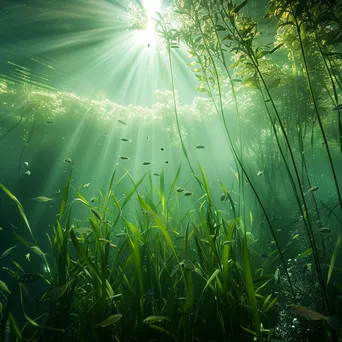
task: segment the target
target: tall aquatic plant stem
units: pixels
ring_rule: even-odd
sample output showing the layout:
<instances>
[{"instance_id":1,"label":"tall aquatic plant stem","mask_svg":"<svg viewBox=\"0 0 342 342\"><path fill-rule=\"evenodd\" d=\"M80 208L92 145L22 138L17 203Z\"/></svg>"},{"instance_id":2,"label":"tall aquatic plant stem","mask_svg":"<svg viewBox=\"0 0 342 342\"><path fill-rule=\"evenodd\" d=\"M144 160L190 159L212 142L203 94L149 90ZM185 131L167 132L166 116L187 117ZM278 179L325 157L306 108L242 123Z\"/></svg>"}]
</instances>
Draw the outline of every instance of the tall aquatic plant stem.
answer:
<instances>
[{"instance_id":1,"label":"tall aquatic plant stem","mask_svg":"<svg viewBox=\"0 0 342 342\"><path fill-rule=\"evenodd\" d=\"M185 156L190 169L193 175L195 175L195 172L190 162L189 158L183 139L181 132L178 115L176 98L175 94L174 77L171 56L171 51L170 44L168 44L167 47L169 63L170 72L171 80L172 91L174 107L174 110L176 122L178 132L182 148L182 151L184 155ZM195 177L197 181L201 188L203 188L203 184L199 181L198 177Z\"/></svg>"},{"instance_id":2,"label":"tall aquatic plant stem","mask_svg":"<svg viewBox=\"0 0 342 342\"><path fill-rule=\"evenodd\" d=\"M308 214L308 210L305 198L301 186L301 182L299 173L287 134L284 126L279 114L278 110L270 93L269 87L267 85L263 75L258 65L257 59L251 47L247 45L240 32L237 26L235 20L230 20L231 24L232 24L237 35L236 38L239 39L239 43L244 47L244 51L249 58L254 67L256 72L259 77L269 99L276 116L278 122L286 143L294 171L296 180L298 184L299 192L303 203L304 209L302 208L300 198L299 198L294 179L291 172L283 150L281 146L275 122L272 118L268 108L266 105L267 114L271 123L272 127L280 153L287 171L301 215L304 217L305 212L307 218L304 222L307 232L313 253L315 264L315 266L320 284L321 294L327 310L329 311L328 299L326 285L324 281L320 263L317 248L310 217ZM224 10L227 16L230 17L228 13ZM260 90L265 101L261 88Z\"/></svg>"},{"instance_id":3,"label":"tall aquatic plant stem","mask_svg":"<svg viewBox=\"0 0 342 342\"><path fill-rule=\"evenodd\" d=\"M305 70L306 77L310 93L314 107L316 116L318 121L321 132L325 145L328 156L330 166L333 176L340 205L341 210L342 208L342 199L337 179L335 168L333 164L332 158L325 133L320 115L318 108L317 101L316 101L312 85L311 77L308 69L308 65L304 47L302 38L301 33L300 25L298 22L298 18L293 13L293 19L294 17L298 37Z\"/></svg>"},{"instance_id":4,"label":"tall aquatic plant stem","mask_svg":"<svg viewBox=\"0 0 342 342\"><path fill-rule=\"evenodd\" d=\"M252 181L248 175L244 167L242 162L237 153L232 141L227 125L224 114L222 98L222 94L220 82L218 73L215 62L209 48L206 43L200 24L199 29L201 33L204 44L208 54L213 66L217 84L219 96L219 100L221 116L223 121L225 130L229 143L231 149L235 158L238 163L252 190L256 198L265 217L271 232L273 238L276 244L277 249L279 253L281 261L284 267L285 272L291 291L294 300L296 298L291 279L287 269L285 259L276 236L266 209L263 204L259 195L254 186ZM196 17L191 19L195 21L195 22L199 22Z\"/></svg>"}]
</instances>

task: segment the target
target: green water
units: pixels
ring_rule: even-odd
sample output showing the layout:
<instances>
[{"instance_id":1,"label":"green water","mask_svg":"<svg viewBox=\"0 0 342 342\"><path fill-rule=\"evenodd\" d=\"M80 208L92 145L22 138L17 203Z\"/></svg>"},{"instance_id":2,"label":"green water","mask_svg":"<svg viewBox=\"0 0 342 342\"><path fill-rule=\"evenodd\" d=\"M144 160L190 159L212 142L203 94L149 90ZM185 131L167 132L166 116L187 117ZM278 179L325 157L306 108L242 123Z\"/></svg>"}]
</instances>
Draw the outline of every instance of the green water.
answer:
<instances>
[{"instance_id":1,"label":"green water","mask_svg":"<svg viewBox=\"0 0 342 342\"><path fill-rule=\"evenodd\" d=\"M341 75L342 5L336 1L217 1L180 0L175 2L143 1L17 1L1 3L0 26L0 287L0 341L226 341L304 341L340 341L341 296L342 288L340 247L342 223L341 177L342 171Z\"/></svg>"}]
</instances>

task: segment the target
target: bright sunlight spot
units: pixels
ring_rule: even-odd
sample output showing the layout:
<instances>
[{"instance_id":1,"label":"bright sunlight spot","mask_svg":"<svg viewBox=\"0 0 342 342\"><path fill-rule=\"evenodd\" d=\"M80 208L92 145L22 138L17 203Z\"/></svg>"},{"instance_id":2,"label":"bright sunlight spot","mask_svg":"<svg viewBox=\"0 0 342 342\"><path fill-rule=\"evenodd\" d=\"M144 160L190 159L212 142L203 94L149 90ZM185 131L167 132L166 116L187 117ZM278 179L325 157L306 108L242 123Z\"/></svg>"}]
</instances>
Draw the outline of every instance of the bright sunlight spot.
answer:
<instances>
[{"instance_id":1,"label":"bright sunlight spot","mask_svg":"<svg viewBox=\"0 0 342 342\"><path fill-rule=\"evenodd\" d=\"M157 34L155 30L155 20L156 12L160 12L160 0L147 0L143 2L143 9L139 8L132 3L131 2L128 8L128 12L131 17L130 27L137 29L134 35L135 44L136 43L148 46L156 46L158 38Z\"/></svg>"}]
</instances>

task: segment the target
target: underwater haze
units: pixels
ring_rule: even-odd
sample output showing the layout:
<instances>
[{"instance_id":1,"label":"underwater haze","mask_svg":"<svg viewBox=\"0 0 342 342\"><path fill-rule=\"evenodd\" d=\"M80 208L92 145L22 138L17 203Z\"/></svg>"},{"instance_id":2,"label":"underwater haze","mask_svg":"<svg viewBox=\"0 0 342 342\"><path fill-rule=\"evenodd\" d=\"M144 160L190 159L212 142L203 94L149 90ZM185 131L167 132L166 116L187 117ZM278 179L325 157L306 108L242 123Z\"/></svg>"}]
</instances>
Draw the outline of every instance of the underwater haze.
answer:
<instances>
[{"instance_id":1,"label":"underwater haze","mask_svg":"<svg viewBox=\"0 0 342 342\"><path fill-rule=\"evenodd\" d=\"M24 341L41 342L79 341L152 342L313 342L342 341L342 118L342 3L336 0L48 0L4 0L0 9L0 342Z\"/></svg>"}]
</instances>

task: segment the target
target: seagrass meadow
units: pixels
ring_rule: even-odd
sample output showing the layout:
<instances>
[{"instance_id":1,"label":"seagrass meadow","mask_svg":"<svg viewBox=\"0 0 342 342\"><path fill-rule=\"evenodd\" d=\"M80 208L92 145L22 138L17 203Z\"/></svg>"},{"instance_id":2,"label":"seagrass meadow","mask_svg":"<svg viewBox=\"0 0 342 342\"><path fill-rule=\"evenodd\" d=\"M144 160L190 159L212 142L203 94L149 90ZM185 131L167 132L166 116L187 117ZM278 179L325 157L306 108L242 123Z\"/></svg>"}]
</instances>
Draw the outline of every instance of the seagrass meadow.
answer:
<instances>
[{"instance_id":1,"label":"seagrass meadow","mask_svg":"<svg viewBox=\"0 0 342 342\"><path fill-rule=\"evenodd\" d=\"M335 342L342 341L342 196L342 3L337 0L87 0L3 0L0 5L0 341L57 342L61 341L168 342Z\"/></svg>"}]
</instances>

